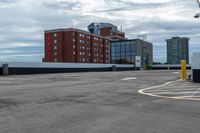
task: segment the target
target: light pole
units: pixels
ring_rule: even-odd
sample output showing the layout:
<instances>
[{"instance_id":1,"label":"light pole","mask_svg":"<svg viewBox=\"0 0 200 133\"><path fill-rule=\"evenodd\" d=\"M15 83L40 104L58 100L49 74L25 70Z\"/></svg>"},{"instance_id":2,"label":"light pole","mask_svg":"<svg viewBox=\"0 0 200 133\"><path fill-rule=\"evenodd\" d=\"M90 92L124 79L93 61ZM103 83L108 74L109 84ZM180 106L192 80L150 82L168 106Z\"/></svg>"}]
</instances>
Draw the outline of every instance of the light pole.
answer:
<instances>
[{"instance_id":1,"label":"light pole","mask_svg":"<svg viewBox=\"0 0 200 133\"><path fill-rule=\"evenodd\" d=\"M197 0L197 2L199 5L200 7L200 0Z\"/></svg>"},{"instance_id":2,"label":"light pole","mask_svg":"<svg viewBox=\"0 0 200 133\"><path fill-rule=\"evenodd\" d=\"M195 14L194 18L199 18L200 17L200 13L196 13L198 14ZM197 2L199 5L200 8L200 0L197 0Z\"/></svg>"}]
</instances>

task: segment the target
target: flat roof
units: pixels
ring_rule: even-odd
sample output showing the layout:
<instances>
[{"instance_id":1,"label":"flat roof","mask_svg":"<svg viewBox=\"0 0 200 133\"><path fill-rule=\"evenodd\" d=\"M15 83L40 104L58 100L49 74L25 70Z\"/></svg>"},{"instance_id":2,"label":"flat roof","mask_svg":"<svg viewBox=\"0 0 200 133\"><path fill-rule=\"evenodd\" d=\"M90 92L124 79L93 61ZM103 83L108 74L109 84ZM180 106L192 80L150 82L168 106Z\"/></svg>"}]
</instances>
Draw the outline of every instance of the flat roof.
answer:
<instances>
[{"instance_id":1,"label":"flat roof","mask_svg":"<svg viewBox=\"0 0 200 133\"><path fill-rule=\"evenodd\" d=\"M57 28L59 29L45 30L45 33L49 33L62 32L67 32L71 31L78 32L93 36L102 38L107 39L106 37L101 36L94 34L90 33L90 32L79 29L71 28Z\"/></svg>"},{"instance_id":2,"label":"flat roof","mask_svg":"<svg viewBox=\"0 0 200 133\"><path fill-rule=\"evenodd\" d=\"M153 43L149 42L139 39L130 39L126 40L122 40L110 41L111 43L114 42L120 42L133 41L140 41L152 44Z\"/></svg>"}]
</instances>

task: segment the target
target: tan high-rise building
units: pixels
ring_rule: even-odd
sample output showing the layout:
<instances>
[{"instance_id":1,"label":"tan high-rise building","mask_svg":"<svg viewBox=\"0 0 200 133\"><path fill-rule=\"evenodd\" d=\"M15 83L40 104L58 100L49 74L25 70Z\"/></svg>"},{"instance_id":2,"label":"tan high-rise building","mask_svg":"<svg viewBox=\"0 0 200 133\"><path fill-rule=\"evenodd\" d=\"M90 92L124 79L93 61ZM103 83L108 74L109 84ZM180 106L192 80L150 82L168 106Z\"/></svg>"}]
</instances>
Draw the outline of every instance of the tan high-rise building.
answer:
<instances>
[{"instance_id":1,"label":"tan high-rise building","mask_svg":"<svg viewBox=\"0 0 200 133\"><path fill-rule=\"evenodd\" d=\"M181 60L186 60L188 65L189 61L189 38L185 37L171 37L173 38L169 39L166 40L167 44L167 63L170 64L181 64Z\"/></svg>"}]
</instances>

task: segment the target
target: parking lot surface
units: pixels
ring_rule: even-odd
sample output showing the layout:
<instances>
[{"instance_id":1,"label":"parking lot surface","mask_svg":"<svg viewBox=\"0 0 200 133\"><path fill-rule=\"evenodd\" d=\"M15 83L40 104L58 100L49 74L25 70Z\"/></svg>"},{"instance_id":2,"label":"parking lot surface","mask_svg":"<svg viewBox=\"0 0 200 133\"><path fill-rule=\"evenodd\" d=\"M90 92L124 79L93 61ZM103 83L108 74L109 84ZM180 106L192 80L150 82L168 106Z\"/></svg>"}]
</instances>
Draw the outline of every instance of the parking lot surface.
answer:
<instances>
[{"instance_id":1,"label":"parking lot surface","mask_svg":"<svg viewBox=\"0 0 200 133\"><path fill-rule=\"evenodd\" d=\"M0 133L199 133L200 129L200 103L199 99L200 84L193 83L188 81L177 80L181 77L179 71L124 71L122 72L102 72L80 73L52 74L42 75L0 76ZM145 94L139 93L140 89Z\"/></svg>"}]
</instances>

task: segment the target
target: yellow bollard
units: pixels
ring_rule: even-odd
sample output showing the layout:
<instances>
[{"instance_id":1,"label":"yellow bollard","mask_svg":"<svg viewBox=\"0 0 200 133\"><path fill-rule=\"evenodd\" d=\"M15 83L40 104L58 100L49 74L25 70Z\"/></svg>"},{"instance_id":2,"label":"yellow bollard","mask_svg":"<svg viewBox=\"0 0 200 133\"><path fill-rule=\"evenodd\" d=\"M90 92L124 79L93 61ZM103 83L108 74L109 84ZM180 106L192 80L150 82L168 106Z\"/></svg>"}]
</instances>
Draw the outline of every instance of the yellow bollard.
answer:
<instances>
[{"instance_id":1,"label":"yellow bollard","mask_svg":"<svg viewBox=\"0 0 200 133\"><path fill-rule=\"evenodd\" d=\"M182 80L186 80L186 60L182 60L181 62L182 66L181 68L182 70Z\"/></svg>"}]
</instances>

